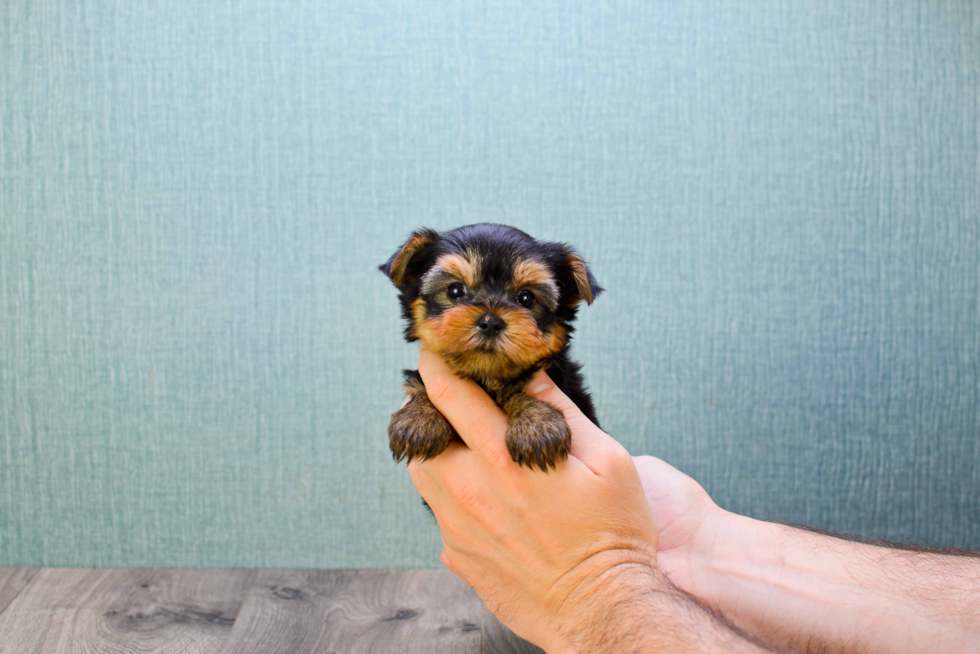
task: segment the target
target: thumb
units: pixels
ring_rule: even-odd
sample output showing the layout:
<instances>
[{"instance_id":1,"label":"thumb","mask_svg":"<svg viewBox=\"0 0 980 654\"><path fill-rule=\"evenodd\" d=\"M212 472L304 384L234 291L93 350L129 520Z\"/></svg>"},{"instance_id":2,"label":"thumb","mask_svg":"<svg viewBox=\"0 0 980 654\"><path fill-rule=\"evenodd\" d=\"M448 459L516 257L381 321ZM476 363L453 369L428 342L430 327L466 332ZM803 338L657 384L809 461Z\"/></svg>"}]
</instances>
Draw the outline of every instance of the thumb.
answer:
<instances>
[{"instance_id":1,"label":"thumb","mask_svg":"<svg viewBox=\"0 0 980 654\"><path fill-rule=\"evenodd\" d=\"M596 464L614 451L623 451L622 446L588 419L581 410L554 382L544 371L538 371L528 385L525 392L529 395L545 402L562 412L572 432L571 455L581 460L591 469L598 474Z\"/></svg>"}]
</instances>

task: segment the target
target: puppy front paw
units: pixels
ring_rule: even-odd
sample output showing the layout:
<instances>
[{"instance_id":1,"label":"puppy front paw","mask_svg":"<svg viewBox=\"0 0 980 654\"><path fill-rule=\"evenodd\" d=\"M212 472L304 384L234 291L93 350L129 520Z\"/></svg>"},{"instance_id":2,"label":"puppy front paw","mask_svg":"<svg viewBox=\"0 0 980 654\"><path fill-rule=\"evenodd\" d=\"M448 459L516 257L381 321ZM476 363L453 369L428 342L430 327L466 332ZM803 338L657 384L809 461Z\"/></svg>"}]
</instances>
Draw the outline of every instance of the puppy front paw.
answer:
<instances>
[{"instance_id":1,"label":"puppy front paw","mask_svg":"<svg viewBox=\"0 0 980 654\"><path fill-rule=\"evenodd\" d=\"M558 463L566 459L570 451L571 439L570 429L562 413L549 404L526 395L522 395L513 399L507 406L510 422L506 437L506 443L512 459L520 465L526 465L530 468L537 467L544 471L557 466Z\"/></svg>"},{"instance_id":2,"label":"puppy front paw","mask_svg":"<svg viewBox=\"0 0 980 654\"><path fill-rule=\"evenodd\" d=\"M453 428L431 403L423 392L412 396L408 404L392 414L388 429L390 449L396 462L410 462L414 457L423 460L435 457L446 449L456 434Z\"/></svg>"}]
</instances>

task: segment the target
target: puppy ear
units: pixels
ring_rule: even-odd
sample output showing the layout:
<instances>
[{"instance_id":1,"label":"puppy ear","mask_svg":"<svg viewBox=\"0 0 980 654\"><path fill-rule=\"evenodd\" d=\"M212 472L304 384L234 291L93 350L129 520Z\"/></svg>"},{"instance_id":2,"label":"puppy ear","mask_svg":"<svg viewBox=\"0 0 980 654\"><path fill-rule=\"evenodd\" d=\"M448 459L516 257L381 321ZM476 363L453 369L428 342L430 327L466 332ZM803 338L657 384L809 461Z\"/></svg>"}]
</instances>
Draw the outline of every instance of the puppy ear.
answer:
<instances>
[{"instance_id":1,"label":"puppy ear","mask_svg":"<svg viewBox=\"0 0 980 654\"><path fill-rule=\"evenodd\" d=\"M565 268L567 277L570 278L572 288L567 301L568 305L573 305L583 300L590 305L604 289L599 286L583 258L568 246L563 246L564 263L563 268Z\"/></svg>"},{"instance_id":2,"label":"puppy ear","mask_svg":"<svg viewBox=\"0 0 980 654\"><path fill-rule=\"evenodd\" d=\"M436 241L438 233L431 229L426 228L415 231L403 245L390 257L386 263L379 266L380 270L387 275L396 286L404 286L412 282L419 272L412 264L412 260L426 248Z\"/></svg>"}]
</instances>

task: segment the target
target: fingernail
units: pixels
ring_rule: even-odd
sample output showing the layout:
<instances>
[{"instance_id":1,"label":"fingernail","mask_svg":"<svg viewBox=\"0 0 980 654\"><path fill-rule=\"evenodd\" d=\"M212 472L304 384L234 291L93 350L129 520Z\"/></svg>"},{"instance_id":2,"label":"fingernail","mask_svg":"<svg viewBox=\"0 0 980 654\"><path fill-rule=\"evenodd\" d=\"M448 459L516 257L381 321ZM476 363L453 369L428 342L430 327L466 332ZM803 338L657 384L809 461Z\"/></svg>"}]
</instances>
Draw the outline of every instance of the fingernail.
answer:
<instances>
[{"instance_id":1,"label":"fingernail","mask_svg":"<svg viewBox=\"0 0 980 654\"><path fill-rule=\"evenodd\" d=\"M545 374L545 379L536 382L531 384L528 389L528 393L532 394L536 394L544 391L551 387L552 383Z\"/></svg>"}]
</instances>

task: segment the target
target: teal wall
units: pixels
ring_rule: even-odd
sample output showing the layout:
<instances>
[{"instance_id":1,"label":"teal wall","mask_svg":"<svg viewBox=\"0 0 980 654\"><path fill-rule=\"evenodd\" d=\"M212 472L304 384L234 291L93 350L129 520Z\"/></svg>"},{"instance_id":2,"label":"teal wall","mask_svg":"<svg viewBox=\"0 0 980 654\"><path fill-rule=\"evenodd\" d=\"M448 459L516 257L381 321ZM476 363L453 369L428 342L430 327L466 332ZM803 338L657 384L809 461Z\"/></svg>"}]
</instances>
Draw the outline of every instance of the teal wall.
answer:
<instances>
[{"instance_id":1,"label":"teal wall","mask_svg":"<svg viewBox=\"0 0 980 654\"><path fill-rule=\"evenodd\" d=\"M457 3L256 1L7 0L0 13L0 565L121 566L438 566L439 537L401 468L389 461L384 427L401 400L398 370L415 362L414 348L401 341L395 291L376 269L414 227L497 221L579 246L608 292L582 314L576 342L605 427L635 453L655 453L697 477L721 504L739 512L901 540L980 548L980 7L972 1L549 2Z\"/></svg>"}]
</instances>

